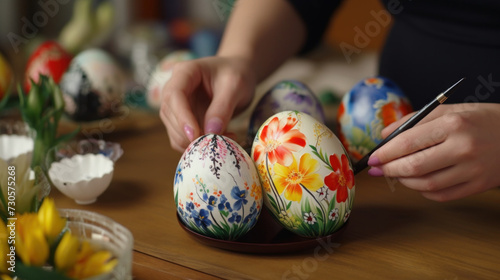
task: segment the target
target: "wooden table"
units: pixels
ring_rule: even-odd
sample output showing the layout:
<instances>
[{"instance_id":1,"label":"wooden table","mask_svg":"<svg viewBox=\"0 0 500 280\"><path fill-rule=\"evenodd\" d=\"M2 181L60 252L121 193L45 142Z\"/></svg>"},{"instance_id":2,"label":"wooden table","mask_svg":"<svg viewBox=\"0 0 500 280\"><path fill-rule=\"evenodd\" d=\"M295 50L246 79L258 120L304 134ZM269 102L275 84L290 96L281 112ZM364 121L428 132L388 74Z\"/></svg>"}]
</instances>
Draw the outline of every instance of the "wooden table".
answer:
<instances>
[{"instance_id":1,"label":"wooden table","mask_svg":"<svg viewBox=\"0 0 500 280\"><path fill-rule=\"evenodd\" d=\"M329 246L319 244L309 250L286 254L249 254L226 251L199 243L184 231L177 222L173 196L173 180L176 166L181 154L171 149L165 129L155 114L147 114L133 120L139 123L148 123L144 127L131 129L108 129L102 134L107 141L119 142L124 150L124 155L116 164L113 181L107 191L93 204L84 206L78 205L55 189L51 193L59 208L73 208L90 210L110 217L130 229L135 238L133 271L134 279L363 279L500 279L500 189L496 189L458 201L439 203L424 199L417 193L384 178L372 178L364 172L356 176L356 198L349 225L341 237Z\"/></svg>"}]
</instances>

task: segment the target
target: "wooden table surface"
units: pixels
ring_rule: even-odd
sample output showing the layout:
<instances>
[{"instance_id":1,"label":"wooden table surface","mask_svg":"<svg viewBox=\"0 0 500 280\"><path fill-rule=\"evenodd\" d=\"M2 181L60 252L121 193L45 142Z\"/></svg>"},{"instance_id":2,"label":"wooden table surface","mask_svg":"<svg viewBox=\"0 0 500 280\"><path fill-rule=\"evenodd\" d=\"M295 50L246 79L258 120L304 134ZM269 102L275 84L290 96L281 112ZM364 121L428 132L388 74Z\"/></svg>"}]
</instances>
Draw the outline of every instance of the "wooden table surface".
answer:
<instances>
[{"instance_id":1,"label":"wooden table surface","mask_svg":"<svg viewBox=\"0 0 500 280\"><path fill-rule=\"evenodd\" d=\"M328 244L318 242L308 250L284 254L250 254L228 251L201 244L181 228L177 222L173 194L173 180L176 166L181 154L171 149L165 129L155 114L145 114L135 118L133 122L147 124L142 127L137 125L130 129L114 127L108 123L103 134L89 130L87 134L102 135L106 141L120 142L125 154L116 162L113 180L109 188L92 205L78 205L55 189L51 193L58 207L90 210L108 216L128 228L134 236L133 275L135 279L364 279L500 279L500 189L494 189L485 193L457 201L442 203L426 200L417 193L384 178L372 178L364 172L356 176L356 197L349 224L342 235Z\"/></svg>"}]
</instances>

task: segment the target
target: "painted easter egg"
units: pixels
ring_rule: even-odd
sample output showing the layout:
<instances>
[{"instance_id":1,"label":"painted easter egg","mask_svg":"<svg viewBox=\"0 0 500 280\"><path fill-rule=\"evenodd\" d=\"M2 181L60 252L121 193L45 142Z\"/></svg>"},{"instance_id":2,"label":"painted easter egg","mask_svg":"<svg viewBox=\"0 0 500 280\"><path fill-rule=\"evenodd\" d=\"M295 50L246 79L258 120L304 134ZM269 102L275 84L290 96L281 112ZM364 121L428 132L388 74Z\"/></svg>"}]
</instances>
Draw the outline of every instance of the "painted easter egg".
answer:
<instances>
[{"instance_id":1,"label":"painted easter egg","mask_svg":"<svg viewBox=\"0 0 500 280\"><path fill-rule=\"evenodd\" d=\"M293 80L286 80L278 83L264 94L255 107L250 119L249 127L247 135L249 143L251 143L260 127L268 118L277 113L284 111L299 111L310 115L321 122L325 124L325 116L320 102L313 92L303 83Z\"/></svg>"},{"instance_id":2,"label":"painted easter egg","mask_svg":"<svg viewBox=\"0 0 500 280\"><path fill-rule=\"evenodd\" d=\"M215 30L207 28L202 28L194 33L190 38L189 46L192 51L199 57L203 57L212 56L216 55L217 50L223 33L219 30Z\"/></svg>"},{"instance_id":3,"label":"painted easter egg","mask_svg":"<svg viewBox=\"0 0 500 280\"><path fill-rule=\"evenodd\" d=\"M341 143L331 130L322 123L305 113L294 111L284 111L273 116L266 121L258 132L253 144L251 154L259 173L264 192L264 203L274 218L285 228L301 236L308 237L315 237L326 236L338 230L348 221L352 208L355 192L355 184L352 166Z\"/></svg>"},{"instance_id":4,"label":"painted easter egg","mask_svg":"<svg viewBox=\"0 0 500 280\"><path fill-rule=\"evenodd\" d=\"M176 62L191 60L197 58L192 52L185 50L179 50L173 52L166 56L158 63L150 77L147 88L146 100L148 105L152 108L159 109L161 105L162 95L161 93L164 85L171 77L172 73L170 67Z\"/></svg>"},{"instance_id":5,"label":"painted easter egg","mask_svg":"<svg viewBox=\"0 0 500 280\"><path fill-rule=\"evenodd\" d=\"M400 88L392 81L383 77L370 77L359 82L348 92L343 96L342 101L339 107L337 117L339 128L339 137L345 148L347 149L353 160L359 160L383 140L381 133L382 129L401 118L405 115L413 111L412 107Z\"/></svg>"},{"instance_id":6,"label":"painted easter egg","mask_svg":"<svg viewBox=\"0 0 500 280\"><path fill-rule=\"evenodd\" d=\"M13 81L13 72L11 67L9 63L1 53L0 54L0 99L1 101L11 86Z\"/></svg>"},{"instance_id":7,"label":"painted easter egg","mask_svg":"<svg viewBox=\"0 0 500 280\"><path fill-rule=\"evenodd\" d=\"M262 189L257 171L253 162L248 154L235 142L229 138L213 134L207 134L198 138L189 145L179 161L174 180L174 196L178 214L186 226L190 229L206 236L226 240L234 240L246 234L255 224L260 214L262 207Z\"/></svg>"},{"instance_id":8,"label":"painted easter egg","mask_svg":"<svg viewBox=\"0 0 500 280\"><path fill-rule=\"evenodd\" d=\"M29 58L25 74L24 87L27 93L31 87L30 78L36 83L38 83L40 74L52 77L55 82L59 83L63 75L69 66L73 56L67 52L61 45L54 41L46 41L37 48Z\"/></svg>"},{"instance_id":9,"label":"painted easter egg","mask_svg":"<svg viewBox=\"0 0 500 280\"><path fill-rule=\"evenodd\" d=\"M78 54L72 61L67 71L63 76L60 85L65 102L65 110L68 116L73 119L79 121L90 121L112 116L120 111L124 93L124 80L122 72L111 56L104 51L99 49L89 49Z\"/></svg>"}]
</instances>

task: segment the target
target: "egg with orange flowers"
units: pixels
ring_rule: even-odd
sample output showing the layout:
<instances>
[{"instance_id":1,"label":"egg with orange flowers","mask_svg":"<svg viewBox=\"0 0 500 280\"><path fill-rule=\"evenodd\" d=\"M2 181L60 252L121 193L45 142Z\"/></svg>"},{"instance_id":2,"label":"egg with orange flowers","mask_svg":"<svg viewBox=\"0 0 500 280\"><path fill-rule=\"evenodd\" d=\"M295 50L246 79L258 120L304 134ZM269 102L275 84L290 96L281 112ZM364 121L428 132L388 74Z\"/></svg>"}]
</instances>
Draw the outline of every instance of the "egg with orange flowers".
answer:
<instances>
[{"instance_id":1,"label":"egg with orange flowers","mask_svg":"<svg viewBox=\"0 0 500 280\"><path fill-rule=\"evenodd\" d=\"M364 79L359 82L348 92L343 97L339 107L337 116L339 136L342 143L350 155L352 160L356 161L360 159L380 143L384 139L381 135L381 131L390 124L398 120L407 114L413 111L411 104L402 91L395 83L387 78L378 76Z\"/></svg>"},{"instance_id":2,"label":"egg with orange flowers","mask_svg":"<svg viewBox=\"0 0 500 280\"><path fill-rule=\"evenodd\" d=\"M283 111L272 116L262 124L253 142L251 154L259 174L264 192L264 204L271 214L283 227L300 236L314 238L330 235L344 227L350 216L355 194L355 183L352 165L341 143L332 131L321 122L306 113L295 111Z\"/></svg>"}]
</instances>

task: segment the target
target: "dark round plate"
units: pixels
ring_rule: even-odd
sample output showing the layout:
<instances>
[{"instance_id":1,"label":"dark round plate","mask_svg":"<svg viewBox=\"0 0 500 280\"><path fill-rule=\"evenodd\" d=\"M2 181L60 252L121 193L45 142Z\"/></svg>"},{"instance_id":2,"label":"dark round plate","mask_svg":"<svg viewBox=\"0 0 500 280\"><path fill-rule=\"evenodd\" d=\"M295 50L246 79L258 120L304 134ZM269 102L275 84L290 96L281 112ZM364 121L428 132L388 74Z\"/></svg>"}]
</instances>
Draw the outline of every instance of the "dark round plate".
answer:
<instances>
[{"instance_id":1,"label":"dark round plate","mask_svg":"<svg viewBox=\"0 0 500 280\"><path fill-rule=\"evenodd\" d=\"M330 244L335 240L339 238L346 229L348 222L335 232L327 236L316 238L307 238L299 236L285 229L274 220L267 211L263 210L255 227L248 232L245 236L235 241L230 241L213 238L198 233L188 228L177 214L177 219L179 224L189 235L202 244L226 250L245 253L266 254L276 254L303 251Z\"/></svg>"}]
</instances>

